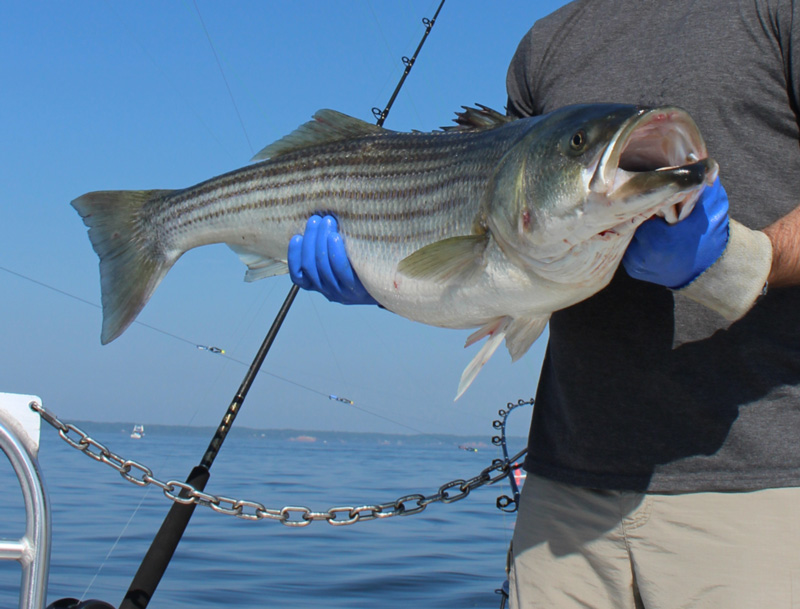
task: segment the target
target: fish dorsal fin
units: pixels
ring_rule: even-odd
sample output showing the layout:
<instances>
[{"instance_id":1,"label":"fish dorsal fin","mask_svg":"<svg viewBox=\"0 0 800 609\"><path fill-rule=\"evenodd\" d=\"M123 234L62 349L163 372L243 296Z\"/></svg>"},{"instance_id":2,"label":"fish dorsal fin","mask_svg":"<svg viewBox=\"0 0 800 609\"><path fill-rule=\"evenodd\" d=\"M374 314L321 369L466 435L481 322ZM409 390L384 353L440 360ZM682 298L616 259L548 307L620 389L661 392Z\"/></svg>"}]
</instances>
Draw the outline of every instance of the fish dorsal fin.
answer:
<instances>
[{"instance_id":1,"label":"fish dorsal fin","mask_svg":"<svg viewBox=\"0 0 800 609\"><path fill-rule=\"evenodd\" d=\"M476 108L472 107L462 106L464 112L457 112L454 121L457 125L442 127L443 131L471 131L492 129L513 121L517 119L498 112L478 103Z\"/></svg>"},{"instance_id":2,"label":"fish dorsal fin","mask_svg":"<svg viewBox=\"0 0 800 609\"><path fill-rule=\"evenodd\" d=\"M381 127L341 113L330 109L322 109L315 113L312 120L302 125L291 133L264 148L254 156L252 160L257 161L273 158L295 151L311 147L387 131Z\"/></svg>"}]
</instances>

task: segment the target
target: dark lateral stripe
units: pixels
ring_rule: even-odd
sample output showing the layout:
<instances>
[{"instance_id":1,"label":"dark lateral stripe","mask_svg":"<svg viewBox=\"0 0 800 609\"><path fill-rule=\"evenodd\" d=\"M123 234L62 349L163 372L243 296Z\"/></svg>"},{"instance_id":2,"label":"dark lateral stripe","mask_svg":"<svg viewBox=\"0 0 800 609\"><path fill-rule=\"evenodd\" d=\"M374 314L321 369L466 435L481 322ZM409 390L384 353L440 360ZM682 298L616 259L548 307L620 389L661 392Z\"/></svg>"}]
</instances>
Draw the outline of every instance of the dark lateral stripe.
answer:
<instances>
[{"instance_id":1,"label":"dark lateral stripe","mask_svg":"<svg viewBox=\"0 0 800 609\"><path fill-rule=\"evenodd\" d=\"M375 167L385 171L369 173L364 171L368 164L354 160L344 163L317 166L311 169L276 172L272 181L266 176L249 168L239 175L224 179L210 181L174 195L170 204L181 208L180 214L190 214L201 208L213 205L218 201L263 191L262 207L285 203L285 198L269 194L292 188L301 189L306 197L309 192L308 185L344 180L353 185L350 190L356 198L361 191L369 198L392 198L397 190L396 182L401 181L409 182L406 190L412 189L427 181L452 182L461 176L468 181L472 176L463 176L464 167L452 166L452 159L444 155L439 161L442 166L430 167L416 161L401 166L376 164ZM346 172L346 168L358 168L360 172Z\"/></svg>"},{"instance_id":2,"label":"dark lateral stripe","mask_svg":"<svg viewBox=\"0 0 800 609\"><path fill-rule=\"evenodd\" d=\"M266 217L276 222L306 218L313 211L331 211L340 219L355 222L408 222L447 213L453 209L468 203L464 196L456 197L439 197L442 201L436 205L391 208L383 206L361 211L342 204L347 202L360 201L367 203L374 201L393 201L415 199L427 201L434 199L437 193L446 193L455 190L452 183L446 182L423 186L416 184L406 192L390 191L382 192L321 190L312 192L298 192L292 197L272 200L270 206L261 200L243 204L206 206L197 210L204 213L181 214L180 226L187 226L203 222L226 215L234 216L249 211L264 210L268 207L270 212ZM319 202L327 203L324 210L314 204Z\"/></svg>"},{"instance_id":3,"label":"dark lateral stripe","mask_svg":"<svg viewBox=\"0 0 800 609\"><path fill-rule=\"evenodd\" d=\"M419 241L425 243L443 234L442 227L430 222L416 229L411 231L412 225L401 225L402 231L394 230L390 233L384 234L368 230L379 222L386 220L385 216L368 217L372 214L358 214L347 216L341 213L336 213L340 219L345 218L350 221L349 228L346 232L347 241L358 240L373 243L398 243ZM301 224L305 222L308 217L308 212L302 210L292 214L285 214L274 217L270 219L277 223L292 223ZM198 219L188 222L183 226L188 226L202 220ZM402 217L395 217L392 221L403 221Z\"/></svg>"},{"instance_id":4,"label":"dark lateral stripe","mask_svg":"<svg viewBox=\"0 0 800 609\"><path fill-rule=\"evenodd\" d=\"M248 192L268 186L260 183L275 178L284 178L269 184L269 188L279 188L308 180L310 173L320 173L327 169L331 172L313 176L316 180L350 173L349 168L358 168L361 172L351 177L375 180L405 176L417 176L421 173L441 171L449 165L453 165L453 158L485 157L489 149L474 144L481 134L460 134L454 138L452 134L438 134L432 137L428 134L403 134L387 137L372 137L325 147L313 154L312 150L284 156L230 172L175 194L173 201L175 205L185 204L218 190L236 187L228 196L234 195L247 183L257 183L245 188ZM189 212L199 204L190 204L185 210ZM372 145L376 149L364 150L366 144Z\"/></svg>"},{"instance_id":5,"label":"dark lateral stripe","mask_svg":"<svg viewBox=\"0 0 800 609\"><path fill-rule=\"evenodd\" d=\"M372 169L388 168L389 175L403 167L411 166L410 172L419 166L438 161L452 162L452 154L461 152L465 145L459 145L422 147L413 143L404 147L400 146L390 147L384 146L377 150L363 151L364 146L349 146L341 145L332 150L325 150L314 154L312 149L307 153L299 153L283 156L224 174L197 185L189 190L201 194L217 187L226 187L237 182L268 179L296 172L307 172L327 167L335 169L353 167ZM369 176L382 177L382 173L369 172Z\"/></svg>"},{"instance_id":6,"label":"dark lateral stripe","mask_svg":"<svg viewBox=\"0 0 800 609\"><path fill-rule=\"evenodd\" d=\"M443 238L444 234L441 227L434 227L426 230L421 230L399 234L395 233L389 234L381 234L351 231L347 232L347 240L350 242L357 240L373 243L393 243L420 242L420 245L426 244L435 240L434 238Z\"/></svg>"},{"instance_id":7,"label":"dark lateral stripe","mask_svg":"<svg viewBox=\"0 0 800 609\"><path fill-rule=\"evenodd\" d=\"M352 221L412 222L453 211L470 199L473 205L480 184L486 183L495 164L507 148L493 135L481 143L484 133L466 133L453 137L449 134L400 134L375 136L293 153L230 172L171 195L153 214L156 222L168 232L225 216L260 210L266 220L301 215L306 217L323 203L326 209ZM364 206L376 201L375 209L363 210ZM391 202L399 203L394 209L386 209ZM246 204L240 200L250 197Z\"/></svg>"},{"instance_id":8,"label":"dark lateral stripe","mask_svg":"<svg viewBox=\"0 0 800 609\"><path fill-rule=\"evenodd\" d=\"M180 206L172 201L163 210L162 222L169 223L176 220L181 226L213 217L219 217L218 208L223 207L226 213L232 214L260 209L273 211L277 208L301 205L307 210L314 207L315 203L325 200L331 206L341 203L357 201L370 202L413 201L421 203L412 207L389 213L382 205L381 215L390 217L394 213L399 220L428 216L441 210L424 204L437 195L451 190L455 198L463 198L463 193L484 182L486 177L463 171L431 173L428 179L374 180L349 177L347 189L337 188L334 180L299 180L295 183L287 182L282 187L261 182L239 184L237 190L213 189L205 198L199 197L192 200L192 204ZM244 204L234 204L235 199L255 194L261 195L257 199ZM338 213L347 213L347 209L340 209Z\"/></svg>"}]
</instances>

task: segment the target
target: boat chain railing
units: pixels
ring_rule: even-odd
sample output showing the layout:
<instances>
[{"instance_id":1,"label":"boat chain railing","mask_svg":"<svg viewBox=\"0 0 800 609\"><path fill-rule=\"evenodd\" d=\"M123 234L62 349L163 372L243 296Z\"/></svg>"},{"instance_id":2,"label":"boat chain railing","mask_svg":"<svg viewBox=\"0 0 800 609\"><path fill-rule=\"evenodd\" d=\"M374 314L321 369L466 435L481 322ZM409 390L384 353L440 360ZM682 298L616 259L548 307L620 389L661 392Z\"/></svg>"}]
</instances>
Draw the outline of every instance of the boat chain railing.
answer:
<instances>
[{"instance_id":1,"label":"boat chain railing","mask_svg":"<svg viewBox=\"0 0 800 609\"><path fill-rule=\"evenodd\" d=\"M404 495L390 502L366 505L333 507L325 511L314 511L307 507L297 506L285 506L279 509L271 509L258 502L211 494L195 488L189 484L175 480L163 481L154 476L152 469L134 460L123 458L73 424L65 423L38 402L32 401L29 406L58 431L60 437L71 446L93 459L109 466L129 482L142 487L152 485L161 489L166 497L176 503L186 505L194 503L210 508L216 512L248 520L273 520L290 527L304 527L316 521L324 521L333 526L351 525L357 522L420 513L433 503L451 503L466 498L473 490L486 485L492 485L505 478L520 466L519 461L525 453L526 448L509 459L505 447L505 425L508 414L516 407L533 404L533 399L507 404L508 410L499 410L501 419L493 423L494 429L501 429L501 436L492 437L493 444L502 446L505 458L496 459L476 476L467 480L457 479L444 484L435 492L429 495L418 493ZM509 497L500 497L497 506L507 512Z\"/></svg>"}]
</instances>

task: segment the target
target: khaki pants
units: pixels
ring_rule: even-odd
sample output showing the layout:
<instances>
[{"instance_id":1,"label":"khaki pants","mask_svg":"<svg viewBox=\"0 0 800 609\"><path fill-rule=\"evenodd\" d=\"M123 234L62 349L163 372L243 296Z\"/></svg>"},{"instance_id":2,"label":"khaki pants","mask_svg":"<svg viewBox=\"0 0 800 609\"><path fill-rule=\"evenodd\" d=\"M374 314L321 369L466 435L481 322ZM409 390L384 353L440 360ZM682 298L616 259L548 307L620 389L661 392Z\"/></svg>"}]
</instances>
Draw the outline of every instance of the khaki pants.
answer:
<instances>
[{"instance_id":1,"label":"khaki pants","mask_svg":"<svg viewBox=\"0 0 800 609\"><path fill-rule=\"evenodd\" d=\"M720 608L725 609L800 609L800 487L737 493L648 494L591 490L558 483L529 474L524 485L512 546L512 562L509 576L511 609L553 608L636 609Z\"/></svg>"}]
</instances>

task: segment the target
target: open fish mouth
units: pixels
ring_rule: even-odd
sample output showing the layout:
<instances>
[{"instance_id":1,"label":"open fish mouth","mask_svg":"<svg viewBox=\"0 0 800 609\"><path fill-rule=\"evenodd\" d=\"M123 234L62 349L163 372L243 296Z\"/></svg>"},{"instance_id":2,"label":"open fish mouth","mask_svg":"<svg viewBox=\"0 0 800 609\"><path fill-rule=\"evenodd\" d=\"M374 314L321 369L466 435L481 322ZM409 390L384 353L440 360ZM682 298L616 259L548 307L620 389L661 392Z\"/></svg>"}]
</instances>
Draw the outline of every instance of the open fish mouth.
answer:
<instances>
[{"instance_id":1,"label":"open fish mouth","mask_svg":"<svg viewBox=\"0 0 800 609\"><path fill-rule=\"evenodd\" d=\"M667 222L674 223L686 217L692 210L702 185L712 183L716 178L719 165L712 159L708 158L706 145L696 125L687 112L679 108L671 107L642 108L622 125L614 135L601 156L589 185L590 191L603 195L610 201L619 201L670 185L684 193L667 206L656 211L657 215L664 217Z\"/></svg>"}]
</instances>

